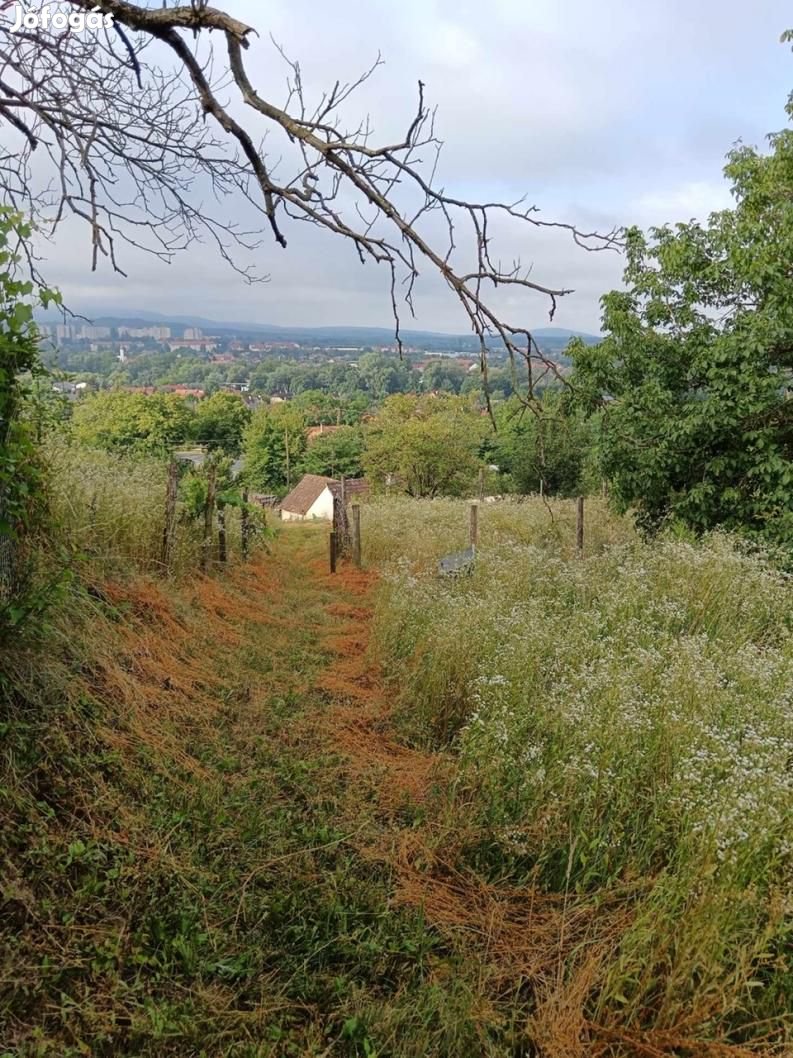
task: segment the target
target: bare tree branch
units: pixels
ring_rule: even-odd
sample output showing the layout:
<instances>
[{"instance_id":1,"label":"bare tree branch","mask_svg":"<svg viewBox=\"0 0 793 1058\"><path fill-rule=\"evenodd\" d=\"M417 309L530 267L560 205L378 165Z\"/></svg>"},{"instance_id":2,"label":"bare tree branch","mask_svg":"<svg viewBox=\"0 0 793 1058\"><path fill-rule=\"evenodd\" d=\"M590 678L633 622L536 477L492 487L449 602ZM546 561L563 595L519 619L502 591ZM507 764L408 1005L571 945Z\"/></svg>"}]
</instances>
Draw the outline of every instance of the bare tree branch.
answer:
<instances>
[{"instance_id":1,"label":"bare tree branch","mask_svg":"<svg viewBox=\"0 0 793 1058\"><path fill-rule=\"evenodd\" d=\"M425 101L425 85L419 81L415 111L403 137L377 145L368 116L347 125L341 111L379 68L380 56L355 81L337 82L314 103L307 101L300 66L273 42L286 66L287 97L284 107L264 97L253 84L244 60L254 28L201 0L177 7L149 7L124 0L70 0L72 9L113 15L114 30L79 33L40 29L14 33L0 25L0 121L18 141L0 154L0 183L11 202L47 217L53 231L68 213L82 219L90 228L93 268L103 259L120 272L117 244L128 243L168 260L191 243L209 238L225 260L252 281L259 277L238 262L238 250L255 250L263 230L260 223L247 230L226 218L224 203L235 196L256 212L277 243L286 249L289 224L301 220L350 242L360 259L386 265L397 345L402 351L400 303L413 316L416 283L424 269L440 276L462 307L478 340L485 383L491 346L527 363L529 399L537 382L551 372L560 378L557 365L542 355L525 325L504 320L489 298L499 288L545 296L552 320L558 301L571 290L542 283L517 260L505 266L492 257L491 221L500 216L532 228L565 230L575 245L587 250L616 249L621 233L582 232L571 224L546 221L524 200L512 203L467 201L436 185L440 141L435 134L435 115ZM295 170L284 177L262 148L268 133L282 138ZM40 157L53 179L46 200L31 190L41 169ZM237 104L244 104L252 120L242 121Z\"/></svg>"}]
</instances>

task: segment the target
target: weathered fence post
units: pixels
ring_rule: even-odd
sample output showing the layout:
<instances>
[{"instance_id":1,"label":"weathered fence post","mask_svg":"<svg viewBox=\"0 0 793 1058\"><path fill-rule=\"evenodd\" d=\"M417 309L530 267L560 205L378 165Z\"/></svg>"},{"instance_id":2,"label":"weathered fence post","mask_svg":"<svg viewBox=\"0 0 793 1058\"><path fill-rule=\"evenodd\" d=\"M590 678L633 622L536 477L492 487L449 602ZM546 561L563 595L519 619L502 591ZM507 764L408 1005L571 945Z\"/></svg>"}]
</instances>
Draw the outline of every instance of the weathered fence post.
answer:
<instances>
[{"instance_id":1,"label":"weathered fence post","mask_svg":"<svg viewBox=\"0 0 793 1058\"><path fill-rule=\"evenodd\" d=\"M484 502L485 494L485 470L482 466L479 471L479 501L480 503Z\"/></svg>"},{"instance_id":2,"label":"weathered fence post","mask_svg":"<svg viewBox=\"0 0 793 1058\"><path fill-rule=\"evenodd\" d=\"M175 523L178 488L178 465L176 460L172 458L169 465L165 501L165 519L163 533L161 555L161 563L163 570L167 573L170 561Z\"/></svg>"},{"instance_id":3,"label":"weathered fence post","mask_svg":"<svg viewBox=\"0 0 793 1058\"><path fill-rule=\"evenodd\" d=\"M577 500L576 535L576 549L578 557L583 557L584 549L584 496L579 496Z\"/></svg>"},{"instance_id":4,"label":"weathered fence post","mask_svg":"<svg viewBox=\"0 0 793 1058\"><path fill-rule=\"evenodd\" d=\"M347 516L346 497L346 481L343 475L340 480L339 495L334 495L333 506L333 527L337 537L336 544L338 556L346 554L350 548L350 530Z\"/></svg>"},{"instance_id":5,"label":"weathered fence post","mask_svg":"<svg viewBox=\"0 0 793 1058\"><path fill-rule=\"evenodd\" d=\"M249 551L249 539L250 527L248 505L249 493L247 489L243 489L242 496L243 505L241 509L240 521L241 529L241 552L243 559L247 559Z\"/></svg>"},{"instance_id":6,"label":"weathered fence post","mask_svg":"<svg viewBox=\"0 0 793 1058\"><path fill-rule=\"evenodd\" d=\"M337 539L336 532L332 529L329 535L329 567L331 575L336 573L336 565L337 555L336 551Z\"/></svg>"},{"instance_id":7,"label":"weathered fence post","mask_svg":"<svg viewBox=\"0 0 793 1058\"><path fill-rule=\"evenodd\" d=\"M210 565L214 531L214 518L216 494L216 468L213 462L207 469L207 493L204 514L204 535L202 551L201 566L202 571L206 571Z\"/></svg>"},{"instance_id":8,"label":"weathered fence post","mask_svg":"<svg viewBox=\"0 0 793 1058\"><path fill-rule=\"evenodd\" d=\"M361 568L362 564L361 516L360 507L359 503L352 505L352 521L353 525L352 532L353 533L352 540L353 562L357 568Z\"/></svg>"},{"instance_id":9,"label":"weathered fence post","mask_svg":"<svg viewBox=\"0 0 793 1058\"><path fill-rule=\"evenodd\" d=\"M227 563L226 513L225 506L219 506L217 511L218 533L218 559L220 563Z\"/></svg>"},{"instance_id":10,"label":"weathered fence post","mask_svg":"<svg viewBox=\"0 0 793 1058\"><path fill-rule=\"evenodd\" d=\"M478 513L479 507L477 503L471 503L470 508L469 537L470 547L475 550L478 545Z\"/></svg>"}]
</instances>

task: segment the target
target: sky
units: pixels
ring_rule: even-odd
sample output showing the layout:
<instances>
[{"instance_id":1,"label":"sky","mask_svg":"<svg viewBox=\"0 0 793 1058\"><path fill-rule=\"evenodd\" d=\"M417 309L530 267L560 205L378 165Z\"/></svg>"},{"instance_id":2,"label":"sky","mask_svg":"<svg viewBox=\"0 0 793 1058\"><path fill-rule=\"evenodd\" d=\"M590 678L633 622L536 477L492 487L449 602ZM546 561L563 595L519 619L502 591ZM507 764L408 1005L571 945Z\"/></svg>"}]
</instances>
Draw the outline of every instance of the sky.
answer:
<instances>
[{"instance_id":1,"label":"sky","mask_svg":"<svg viewBox=\"0 0 793 1058\"><path fill-rule=\"evenodd\" d=\"M214 0L215 4L256 27L260 34L245 57L253 80L274 102L283 103L286 68L272 41L300 63L306 91L312 99L335 82L352 80L381 53L384 63L346 108L351 119L368 113L381 141L399 140L414 114L417 80L424 81L427 101L437 107L436 130L445 143L437 176L447 190L462 197L511 201L525 194L545 218L603 230L626 224L650 225L702 217L729 204L730 196L721 172L725 153L736 140L761 146L766 134L785 125L784 103L793 85L793 54L778 38L793 21L789 0L622 0L368 0L338 0L333 5L304 0ZM46 278L61 289L70 306L89 315L134 308L285 325L390 325L389 279L383 267L361 266L349 245L305 225L285 225L286 251L267 239L255 255L256 267L270 275L269 283L248 286L207 245L196 245L167 266L132 250L123 252L126 280L106 270L91 275L89 234L70 222L44 251ZM619 284L622 265L618 253L584 253L568 237L532 230L512 221L496 225L496 253L504 260L521 259L539 283L574 288L560 303L553 325L598 332L600 295ZM424 269L417 283L413 328L461 333L468 329L460 307L441 281ZM534 327L548 325L548 303L535 294L502 301L511 321ZM281 149L276 131L266 141L274 157ZM222 208L235 218L241 203L227 201Z\"/></svg>"}]
</instances>

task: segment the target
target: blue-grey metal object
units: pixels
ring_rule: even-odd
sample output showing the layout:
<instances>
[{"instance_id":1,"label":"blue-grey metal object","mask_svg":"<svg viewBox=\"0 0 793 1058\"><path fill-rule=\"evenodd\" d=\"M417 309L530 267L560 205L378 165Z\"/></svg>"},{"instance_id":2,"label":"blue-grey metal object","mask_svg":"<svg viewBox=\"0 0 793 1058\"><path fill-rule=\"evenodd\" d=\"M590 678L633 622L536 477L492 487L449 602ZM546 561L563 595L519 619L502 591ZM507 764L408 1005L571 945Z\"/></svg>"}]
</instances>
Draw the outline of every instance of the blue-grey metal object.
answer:
<instances>
[{"instance_id":1,"label":"blue-grey metal object","mask_svg":"<svg viewBox=\"0 0 793 1058\"><path fill-rule=\"evenodd\" d=\"M475 562L476 553L475 548L471 547L464 551L452 554L442 558L439 564L439 571L441 575L453 576L471 572Z\"/></svg>"}]
</instances>

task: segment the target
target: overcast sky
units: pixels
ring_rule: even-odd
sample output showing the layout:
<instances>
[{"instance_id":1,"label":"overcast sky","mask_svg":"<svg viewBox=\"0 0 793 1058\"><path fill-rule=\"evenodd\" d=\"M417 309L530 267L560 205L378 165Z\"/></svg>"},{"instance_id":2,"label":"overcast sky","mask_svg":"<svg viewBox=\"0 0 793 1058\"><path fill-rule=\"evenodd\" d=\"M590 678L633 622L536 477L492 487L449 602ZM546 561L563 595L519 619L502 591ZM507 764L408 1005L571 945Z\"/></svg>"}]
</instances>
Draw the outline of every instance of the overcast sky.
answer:
<instances>
[{"instance_id":1,"label":"overcast sky","mask_svg":"<svg viewBox=\"0 0 793 1058\"><path fill-rule=\"evenodd\" d=\"M736 139L755 144L785 123L784 104L793 83L793 56L778 36L793 20L790 0L599 0L357 0L320 3L315 0L216 0L216 4L257 27L261 34L246 59L253 79L282 103L283 65L268 38L270 33L301 66L309 93L356 76L381 50L385 62L349 113L370 113L381 140L397 140L413 116L416 80L424 80L428 101L438 106L437 131L445 142L440 176L448 191L471 197L512 200L525 193L547 219L570 220L585 228L637 223L643 225L700 217L730 201L721 173L725 152ZM284 324L390 324L387 274L373 265L362 268L351 248L302 225L285 231L290 244L286 251L267 242L257 254L257 264L272 277L265 286L248 287L206 247L195 248L168 266L127 252L128 279L89 272L90 252L86 233L69 228L49 250L48 279L60 286L71 306L94 315L124 307ZM592 331L599 330L599 296L618 282L621 268L617 255L585 254L569 241L505 224L498 231L500 255L510 260L519 254L539 282L576 288L560 305L554 324ZM421 278L415 327L458 332L467 329L453 298L432 277ZM510 314L531 327L547 324L547 306L537 298L512 302Z\"/></svg>"}]
</instances>

